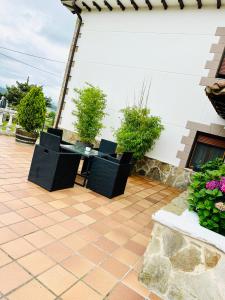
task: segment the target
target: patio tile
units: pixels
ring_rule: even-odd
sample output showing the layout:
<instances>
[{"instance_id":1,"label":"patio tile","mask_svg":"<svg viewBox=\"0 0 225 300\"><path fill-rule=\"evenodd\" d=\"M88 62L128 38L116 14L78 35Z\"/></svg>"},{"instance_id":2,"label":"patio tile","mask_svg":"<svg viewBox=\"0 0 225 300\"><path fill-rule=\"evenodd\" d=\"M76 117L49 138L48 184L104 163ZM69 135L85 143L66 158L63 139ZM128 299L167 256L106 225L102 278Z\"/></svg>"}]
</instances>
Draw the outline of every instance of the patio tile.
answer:
<instances>
[{"instance_id":1,"label":"patio tile","mask_svg":"<svg viewBox=\"0 0 225 300\"><path fill-rule=\"evenodd\" d=\"M10 211L9 207L8 207L5 205L1 203L0 204L0 214L2 214L6 213ZM1 198L1 193L0 196Z\"/></svg>"},{"instance_id":2,"label":"patio tile","mask_svg":"<svg viewBox=\"0 0 225 300\"><path fill-rule=\"evenodd\" d=\"M99 266L114 276L119 279L123 277L129 270L129 267L126 265L120 262L116 259L112 257L109 257Z\"/></svg>"},{"instance_id":3,"label":"patio tile","mask_svg":"<svg viewBox=\"0 0 225 300\"><path fill-rule=\"evenodd\" d=\"M8 299L11 300L23 300L27 299L38 300L42 299L47 300L51 300L55 299L55 296L37 281L36 280L32 280L32 281L25 285L21 287L14 292L9 295L8 294Z\"/></svg>"},{"instance_id":4,"label":"patio tile","mask_svg":"<svg viewBox=\"0 0 225 300\"><path fill-rule=\"evenodd\" d=\"M46 213L48 214L46 215L52 219L57 222L61 222L69 219L69 217L67 215L60 211L55 211L54 212Z\"/></svg>"},{"instance_id":5,"label":"patio tile","mask_svg":"<svg viewBox=\"0 0 225 300\"><path fill-rule=\"evenodd\" d=\"M6 254L1 250L0 251L0 267L2 267L2 266L7 264L13 260Z\"/></svg>"},{"instance_id":6,"label":"patio tile","mask_svg":"<svg viewBox=\"0 0 225 300\"><path fill-rule=\"evenodd\" d=\"M73 205L73 207L83 213L90 211L91 209L89 206L83 203L80 203Z\"/></svg>"},{"instance_id":7,"label":"patio tile","mask_svg":"<svg viewBox=\"0 0 225 300\"><path fill-rule=\"evenodd\" d=\"M17 234L15 233L11 230L5 227L6 228L0 228L0 244L2 244L15 239L17 238Z\"/></svg>"},{"instance_id":8,"label":"patio tile","mask_svg":"<svg viewBox=\"0 0 225 300\"><path fill-rule=\"evenodd\" d=\"M65 204L63 201L59 200L54 200L56 201L49 202L49 206L50 204L53 208L57 209L61 209L69 206L67 205L69 204Z\"/></svg>"},{"instance_id":9,"label":"patio tile","mask_svg":"<svg viewBox=\"0 0 225 300\"><path fill-rule=\"evenodd\" d=\"M19 239L14 240L7 243L1 246L1 250L2 249L15 259L16 259L25 255L35 250L35 248L23 238L19 238Z\"/></svg>"},{"instance_id":10,"label":"patio tile","mask_svg":"<svg viewBox=\"0 0 225 300\"><path fill-rule=\"evenodd\" d=\"M1 193L0 202L4 202L9 201L15 199L15 197L9 193L5 192L3 193Z\"/></svg>"},{"instance_id":11,"label":"patio tile","mask_svg":"<svg viewBox=\"0 0 225 300\"><path fill-rule=\"evenodd\" d=\"M31 222L40 228L43 228L48 227L56 223L50 218L44 215L40 215L40 216L35 217L29 220L31 221Z\"/></svg>"},{"instance_id":12,"label":"patio tile","mask_svg":"<svg viewBox=\"0 0 225 300\"><path fill-rule=\"evenodd\" d=\"M24 268L28 270L28 272L34 275L35 276L43 272L52 267L55 263L55 262L46 255L39 251L36 251L18 260L19 264L21 264Z\"/></svg>"},{"instance_id":13,"label":"patio tile","mask_svg":"<svg viewBox=\"0 0 225 300\"><path fill-rule=\"evenodd\" d=\"M18 214L14 212L10 212L8 213L2 214L1 217L1 222L6 225L8 225L16 223L21 221L25 219Z\"/></svg>"},{"instance_id":14,"label":"patio tile","mask_svg":"<svg viewBox=\"0 0 225 300\"><path fill-rule=\"evenodd\" d=\"M128 300L146 300L141 295L137 293L133 290L121 283L120 283L116 285L116 286L111 292L108 297L107 300L117 300L121 299Z\"/></svg>"},{"instance_id":15,"label":"patio tile","mask_svg":"<svg viewBox=\"0 0 225 300\"><path fill-rule=\"evenodd\" d=\"M92 210L88 212L87 211L87 215L92 218L96 220L103 219L104 217L104 215L99 212L95 211L96 210Z\"/></svg>"},{"instance_id":16,"label":"patio tile","mask_svg":"<svg viewBox=\"0 0 225 300\"><path fill-rule=\"evenodd\" d=\"M45 214L55 211L55 208L50 205L46 203L40 203L42 204L35 205L34 208L38 210L44 214Z\"/></svg>"},{"instance_id":17,"label":"patio tile","mask_svg":"<svg viewBox=\"0 0 225 300\"><path fill-rule=\"evenodd\" d=\"M67 216L70 217L74 217L80 214L80 211L76 209L73 207L67 207L60 210Z\"/></svg>"},{"instance_id":18,"label":"patio tile","mask_svg":"<svg viewBox=\"0 0 225 300\"><path fill-rule=\"evenodd\" d=\"M60 225L62 226L71 232L72 232L80 230L80 229L85 227L85 225L81 223L74 219L70 219L66 221L61 223Z\"/></svg>"},{"instance_id":19,"label":"patio tile","mask_svg":"<svg viewBox=\"0 0 225 300\"><path fill-rule=\"evenodd\" d=\"M128 239L128 236L121 232L122 231L116 230L114 230L110 232L105 235L106 238L113 241L115 243L119 245L122 245L126 243Z\"/></svg>"},{"instance_id":20,"label":"patio tile","mask_svg":"<svg viewBox=\"0 0 225 300\"><path fill-rule=\"evenodd\" d=\"M57 242L50 244L42 249L42 250L47 256L51 258L57 262L64 260L70 256L71 256L75 253L70 249L68 248L62 243L57 241Z\"/></svg>"},{"instance_id":21,"label":"patio tile","mask_svg":"<svg viewBox=\"0 0 225 300\"><path fill-rule=\"evenodd\" d=\"M52 237L48 234L42 231L37 231L39 232L32 233L28 235L27 234L24 238L30 242L32 244L38 248L41 248L54 241L54 238Z\"/></svg>"},{"instance_id":22,"label":"patio tile","mask_svg":"<svg viewBox=\"0 0 225 300\"><path fill-rule=\"evenodd\" d=\"M134 271L130 271L123 280L123 283L144 297L147 297L149 294L149 290L144 287L138 280L138 273L137 273Z\"/></svg>"},{"instance_id":23,"label":"patio tile","mask_svg":"<svg viewBox=\"0 0 225 300\"><path fill-rule=\"evenodd\" d=\"M117 249L112 253L112 256L116 258L123 263L129 266L133 266L137 261L139 257L140 256L138 256L132 252L122 247Z\"/></svg>"},{"instance_id":24,"label":"patio tile","mask_svg":"<svg viewBox=\"0 0 225 300\"><path fill-rule=\"evenodd\" d=\"M123 246L127 249L136 254L140 256L143 255L146 249L146 247L140 244L135 242L135 241L130 240Z\"/></svg>"},{"instance_id":25,"label":"patio tile","mask_svg":"<svg viewBox=\"0 0 225 300\"><path fill-rule=\"evenodd\" d=\"M83 279L84 282L103 295L106 295L113 287L116 284L117 280L116 278L107 272L102 269L98 267L96 267L96 268L89 272Z\"/></svg>"},{"instance_id":26,"label":"patio tile","mask_svg":"<svg viewBox=\"0 0 225 300\"><path fill-rule=\"evenodd\" d=\"M78 255L76 255L71 257L70 257L63 261L61 264L63 267L75 275L76 277L80 278L82 277L90 271L94 266L91 262L86 259L85 258Z\"/></svg>"},{"instance_id":27,"label":"patio tile","mask_svg":"<svg viewBox=\"0 0 225 300\"><path fill-rule=\"evenodd\" d=\"M82 229L77 232L78 236L87 241L90 242L96 241L100 236L100 234L93 230L89 228L85 228L83 229Z\"/></svg>"},{"instance_id":28,"label":"patio tile","mask_svg":"<svg viewBox=\"0 0 225 300\"><path fill-rule=\"evenodd\" d=\"M61 266L57 265L47 271L38 277L39 280L47 287L57 295L59 295L71 287L77 280L77 278L63 268Z\"/></svg>"},{"instance_id":29,"label":"patio tile","mask_svg":"<svg viewBox=\"0 0 225 300\"><path fill-rule=\"evenodd\" d=\"M79 249L79 253L85 257L90 261L96 264L101 263L99 262L103 261L107 254L93 245L89 244L88 245L80 250Z\"/></svg>"},{"instance_id":30,"label":"patio tile","mask_svg":"<svg viewBox=\"0 0 225 300\"><path fill-rule=\"evenodd\" d=\"M90 225L90 229L91 228L98 232L99 233L104 235L105 234L109 232L110 230L111 232L111 227L107 226L103 221L98 221L100 222L92 223L94 224Z\"/></svg>"},{"instance_id":31,"label":"patio tile","mask_svg":"<svg viewBox=\"0 0 225 300\"><path fill-rule=\"evenodd\" d=\"M28 207L18 210L18 213L25 218L29 219L32 218L36 217L40 215L41 215L40 211L37 210L31 207Z\"/></svg>"},{"instance_id":32,"label":"patio tile","mask_svg":"<svg viewBox=\"0 0 225 300\"><path fill-rule=\"evenodd\" d=\"M79 300L83 299L88 300L102 300L102 296L99 295L99 294L84 283L80 281L74 286L61 296L62 300Z\"/></svg>"},{"instance_id":33,"label":"patio tile","mask_svg":"<svg viewBox=\"0 0 225 300\"><path fill-rule=\"evenodd\" d=\"M74 218L76 219L76 220L85 225L86 225L86 226L91 224L95 222L95 219L94 219L90 217L85 214L82 214Z\"/></svg>"},{"instance_id":34,"label":"patio tile","mask_svg":"<svg viewBox=\"0 0 225 300\"><path fill-rule=\"evenodd\" d=\"M150 293L150 295L149 299L152 300L163 300L163 299L159 297L155 294L154 293Z\"/></svg>"},{"instance_id":35,"label":"patio tile","mask_svg":"<svg viewBox=\"0 0 225 300\"><path fill-rule=\"evenodd\" d=\"M28 204L23 202L24 201L18 200L14 200L10 201L3 203L9 208L13 210L18 210L24 208L28 206ZM0 211L1 213L1 208Z\"/></svg>"},{"instance_id":36,"label":"patio tile","mask_svg":"<svg viewBox=\"0 0 225 300\"><path fill-rule=\"evenodd\" d=\"M14 262L11 263L1 268L0 269L0 291L4 294L5 294L18 287L28 281L31 277L31 276L18 265Z\"/></svg>"},{"instance_id":37,"label":"patio tile","mask_svg":"<svg viewBox=\"0 0 225 300\"><path fill-rule=\"evenodd\" d=\"M74 199L78 201L79 202L84 202L95 198L97 196L95 196L88 192L84 192L86 193L81 193L78 195L71 197Z\"/></svg>"},{"instance_id":38,"label":"patio tile","mask_svg":"<svg viewBox=\"0 0 225 300\"><path fill-rule=\"evenodd\" d=\"M32 205L37 205L41 203L41 199L40 201L38 198L30 196L31 197L20 197L22 198L21 200L31 206Z\"/></svg>"},{"instance_id":39,"label":"patio tile","mask_svg":"<svg viewBox=\"0 0 225 300\"><path fill-rule=\"evenodd\" d=\"M66 235L70 234L70 231L64 227L60 225L56 224L56 225L51 226L45 229L45 231L55 238L58 239L59 239L66 236Z\"/></svg>"},{"instance_id":40,"label":"patio tile","mask_svg":"<svg viewBox=\"0 0 225 300\"><path fill-rule=\"evenodd\" d=\"M62 243L66 246L75 251L77 251L87 245L88 242L82 239L75 233L74 233L62 239L61 240Z\"/></svg>"},{"instance_id":41,"label":"patio tile","mask_svg":"<svg viewBox=\"0 0 225 300\"><path fill-rule=\"evenodd\" d=\"M112 241L108 239L103 236L102 237L98 239L99 240L94 243L96 245L104 251L107 252L111 253L113 251L120 246L117 245L119 244L117 244Z\"/></svg>"},{"instance_id":42,"label":"patio tile","mask_svg":"<svg viewBox=\"0 0 225 300\"><path fill-rule=\"evenodd\" d=\"M21 236L34 232L38 230L38 227L37 227L33 224L30 222L26 220L27 221L23 221L9 226L10 230L11 229L19 235Z\"/></svg>"}]
</instances>

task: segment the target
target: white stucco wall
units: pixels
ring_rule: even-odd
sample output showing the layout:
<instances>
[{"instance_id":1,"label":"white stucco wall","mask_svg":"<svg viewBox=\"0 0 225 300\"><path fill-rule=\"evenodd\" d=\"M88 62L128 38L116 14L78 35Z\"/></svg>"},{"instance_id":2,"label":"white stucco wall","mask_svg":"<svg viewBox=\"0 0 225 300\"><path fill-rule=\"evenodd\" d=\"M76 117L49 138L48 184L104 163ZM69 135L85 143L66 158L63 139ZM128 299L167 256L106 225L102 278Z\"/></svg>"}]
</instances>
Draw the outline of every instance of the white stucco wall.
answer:
<instances>
[{"instance_id":1,"label":"white stucco wall","mask_svg":"<svg viewBox=\"0 0 225 300\"><path fill-rule=\"evenodd\" d=\"M86 13L82 13L84 24L82 28L82 35L79 41L79 48L75 56L75 65L72 70L72 78L69 83L69 91L66 97L66 102L60 127L70 130L74 130L73 124L74 120L72 113L74 106L71 100L74 96L74 87L82 87L86 81L97 85L107 94L107 111L108 115L105 119L105 128L102 133L102 137L113 140L112 128L116 128L120 125L119 110L129 104L134 104L134 93L138 97L143 81L151 82L149 104L152 114L160 116L165 127L164 131L151 152L147 156L175 165L179 164L176 154L178 150L184 150L180 139L189 132L185 128L187 120L208 124L212 123L225 124L224 120L219 117L214 110L204 92L204 88L199 85L201 77L208 74L204 67L207 60L211 59L209 52L211 44L218 41L215 35L216 28L225 26L225 13L224 9L209 8L199 9L195 7L182 10L177 8L165 10L161 9L155 9L151 11L142 9L138 11L130 10L123 12L119 10Z\"/></svg>"}]
</instances>

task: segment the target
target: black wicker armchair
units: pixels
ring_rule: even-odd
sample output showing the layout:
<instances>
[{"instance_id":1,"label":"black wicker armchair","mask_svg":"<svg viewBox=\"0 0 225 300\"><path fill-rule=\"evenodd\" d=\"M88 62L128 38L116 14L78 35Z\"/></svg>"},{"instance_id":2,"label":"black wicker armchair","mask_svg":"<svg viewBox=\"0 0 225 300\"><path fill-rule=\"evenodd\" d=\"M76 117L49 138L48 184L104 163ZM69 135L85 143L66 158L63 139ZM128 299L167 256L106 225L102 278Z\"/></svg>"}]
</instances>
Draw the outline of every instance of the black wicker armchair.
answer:
<instances>
[{"instance_id":1,"label":"black wicker armchair","mask_svg":"<svg viewBox=\"0 0 225 300\"><path fill-rule=\"evenodd\" d=\"M102 156L106 156L102 154L115 154L116 149L117 147L117 143L108 140L102 139L101 140L98 148L93 148L96 150L102 153L101 154ZM92 162L89 160L93 158L85 158L83 164L81 173L83 174L84 173L88 171L90 171L88 170L87 169L89 165L89 170Z\"/></svg>"},{"instance_id":2,"label":"black wicker armchair","mask_svg":"<svg viewBox=\"0 0 225 300\"><path fill-rule=\"evenodd\" d=\"M70 145L71 145L73 144L63 140L63 131L62 129L49 127L47 130L48 133L58 136L61 138L61 144Z\"/></svg>"},{"instance_id":3,"label":"black wicker armchair","mask_svg":"<svg viewBox=\"0 0 225 300\"><path fill-rule=\"evenodd\" d=\"M128 177L130 173L131 167L131 163L120 163L120 160L112 157L94 157L92 161L89 177L88 176L87 188L88 188L106 197L111 198L118 196L124 193Z\"/></svg>"},{"instance_id":4,"label":"black wicker armchair","mask_svg":"<svg viewBox=\"0 0 225 300\"><path fill-rule=\"evenodd\" d=\"M40 138L40 145L36 145L35 148L32 161L28 178L28 180L48 190L49 191L53 191L73 187L75 180L81 156L79 154L69 153L60 152L60 148L61 138L58 136L42 132Z\"/></svg>"}]
</instances>

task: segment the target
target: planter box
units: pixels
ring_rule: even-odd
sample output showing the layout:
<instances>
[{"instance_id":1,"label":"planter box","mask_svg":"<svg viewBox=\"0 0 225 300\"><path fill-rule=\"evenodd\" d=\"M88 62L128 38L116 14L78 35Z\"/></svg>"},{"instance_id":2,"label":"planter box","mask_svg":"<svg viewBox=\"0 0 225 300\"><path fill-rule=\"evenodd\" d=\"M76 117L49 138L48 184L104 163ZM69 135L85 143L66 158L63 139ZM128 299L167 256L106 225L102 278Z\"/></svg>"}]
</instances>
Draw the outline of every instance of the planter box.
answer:
<instances>
[{"instance_id":1,"label":"planter box","mask_svg":"<svg viewBox=\"0 0 225 300\"><path fill-rule=\"evenodd\" d=\"M16 141L21 143L34 145L35 144L38 137L38 134L36 133L30 133L20 128L17 128L16 131L15 135L16 139Z\"/></svg>"}]
</instances>

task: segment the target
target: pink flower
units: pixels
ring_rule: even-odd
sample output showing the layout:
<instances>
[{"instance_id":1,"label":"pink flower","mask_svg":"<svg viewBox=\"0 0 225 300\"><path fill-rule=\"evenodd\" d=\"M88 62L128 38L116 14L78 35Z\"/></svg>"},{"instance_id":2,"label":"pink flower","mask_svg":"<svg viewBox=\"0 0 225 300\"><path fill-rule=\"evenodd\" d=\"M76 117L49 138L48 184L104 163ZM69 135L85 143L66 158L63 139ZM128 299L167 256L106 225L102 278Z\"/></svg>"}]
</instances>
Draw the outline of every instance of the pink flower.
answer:
<instances>
[{"instance_id":1,"label":"pink flower","mask_svg":"<svg viewBox=\"0 0 225 300\"><path fill-rule=\"evenodd\" d=\"M206 185L206 189L213 190L220 187L220 181L214 180L207 182Z\"/></svg>"},{"instance_id":2,"label":"pink flower","mask_svg":"<svg viewBox=\"0 0 225 300\"><path fill-rule=\"evenodd\" d=\"M220 190L224 193L225 193L225 183L224 183L220 186Z\"/></svg>"}]
</instances>

